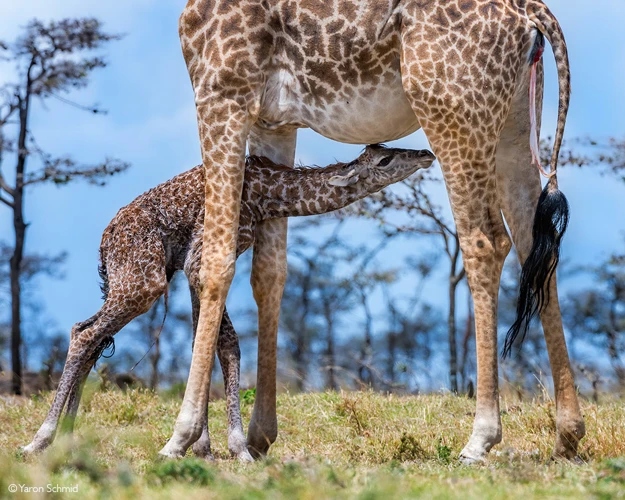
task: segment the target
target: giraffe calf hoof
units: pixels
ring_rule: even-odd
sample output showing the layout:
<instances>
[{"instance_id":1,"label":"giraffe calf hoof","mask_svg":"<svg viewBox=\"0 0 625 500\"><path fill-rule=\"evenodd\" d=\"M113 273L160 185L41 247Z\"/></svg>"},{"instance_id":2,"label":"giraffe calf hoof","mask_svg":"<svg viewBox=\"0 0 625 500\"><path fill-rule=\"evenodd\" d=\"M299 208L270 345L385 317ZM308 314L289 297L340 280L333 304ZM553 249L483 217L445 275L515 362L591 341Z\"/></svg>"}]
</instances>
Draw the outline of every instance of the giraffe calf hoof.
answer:
<instances>
[{"instance_id":1,"label":"giraffe calf hoof","mask_svg":"<svg viewBox=\"0 0 625 500\"><path fill-rule=\"evenodd\" d=\"M193 452L196 457L205 460L209 462L214 462L215 458L212 452L213 451L208 450L208 451L203 450L201 451L194 449Z\"/></svg>"},{"instance_id":2,"label":"giraffe calf hoof","mask_svg":"<svg viewBox=\"0 0 625 500\"><path fill-rule=\"evenodd\" d=\"M241 429L230 429L228 437L228 448L232 457L236 457L240 462L244 463L253 462L253 458L249 451L245 435Z\"/></svg>"},{"instance_id":3,"label":"giraffe calf hoof","mask_svg":"<svg viewBox=\"0 0 625 500\"><path fill-rule=\"evenodd\" d=\"M214 456L210 447L210 444L207 446L199 441L193 445L192 450L195 456L197 457L211 462L215 460Z\"/></svg>"},{"instance_id":4,"label":"giraffe calf hoof","mask_svg":"<svg viewBox=\"0 0 625 500\"><path fill-rule=\"evenodd\" d=\"M18 448L18 452L24 456L30 456L34 455L39 454L45 450L49 446L50 442L38 442L34 441L26 446L20 447Z\"/></svg>"},{"instance_id":5,"label":"giraffe calf hoof","mask_svg":"<svg viewBox=\"0 0 625 500\"><path fill-rule=\"evenodd\" d=\"M556 453L554 452L551 457L551 460L555 462L567 462L571 464L581 466L587 463L576 453L572 455L570 454L565 455Z\"/></svg>"},{"instance_id":6,"label":"giraffe calf hoof","mask_svg":"<svg viewBox=\"0 0 625 500\"><path fill-rule=\"evenodd\" d=\"M22 446L18 447L17 452L19 454L23 456L28 456L33 455L38 452L33 448L32 442L31 444L30 444L26 446Z\"/></svg>"},{"instance_id":7,"label":"giraffe calf hoof","mask_svg":"<svg viewBox=\"0 0 625 500\"><path fill-rule=\"evenodd\" d=\"M254 459L250 453L247 449L245 449L237 454L236 456L239 462L244 463L249 463L254 462Z\"/></svg>"}]
</instances>

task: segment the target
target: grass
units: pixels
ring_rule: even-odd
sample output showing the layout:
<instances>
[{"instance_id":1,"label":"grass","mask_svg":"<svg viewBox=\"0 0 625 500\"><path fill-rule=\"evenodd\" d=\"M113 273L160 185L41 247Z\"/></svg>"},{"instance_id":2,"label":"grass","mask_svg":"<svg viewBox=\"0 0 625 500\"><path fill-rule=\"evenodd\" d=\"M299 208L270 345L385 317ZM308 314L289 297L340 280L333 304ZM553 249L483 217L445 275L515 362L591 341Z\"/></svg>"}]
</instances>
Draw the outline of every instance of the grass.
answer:
<instances>
[{"instance_id":1,"label":"grass","mask_svg":"<svg viewBox=\"0 0 625 500\"><path fill-rule=\"evenodd\" d=\"M211 406L210 425L216 463L208 463L189 456L181 461L157 461L157 452L170 436L180 401L164 398L147 391L87 391L73 440L61 435L49 451L38 457L22 458L16 450L29 442L46 415L51 396L0 401L0 498L33 498L32 492L9 493L9 484L49 488L57 486L77 489L81 498L188 498L354 498L371 499L404 498L602 498L625 497L625 408L619 400L600 404L582 403L588 432L580 448L583 466L549 460L554 437L555 404L550 401L515 402L502 400L503 442L494 449L486 466L461 466L456 459L470 434L475 403L462 397L435 395L405 397L380 395L372 392L281 395L278 402L279 436L267 460L245 465L229 458L226 442L225 401L217 401ZM243 397L242 409L246 422L250 418L254 396L249 390ZM77 498L76 493L69 491L51 496Z\"/></svg>"}]
</instances>

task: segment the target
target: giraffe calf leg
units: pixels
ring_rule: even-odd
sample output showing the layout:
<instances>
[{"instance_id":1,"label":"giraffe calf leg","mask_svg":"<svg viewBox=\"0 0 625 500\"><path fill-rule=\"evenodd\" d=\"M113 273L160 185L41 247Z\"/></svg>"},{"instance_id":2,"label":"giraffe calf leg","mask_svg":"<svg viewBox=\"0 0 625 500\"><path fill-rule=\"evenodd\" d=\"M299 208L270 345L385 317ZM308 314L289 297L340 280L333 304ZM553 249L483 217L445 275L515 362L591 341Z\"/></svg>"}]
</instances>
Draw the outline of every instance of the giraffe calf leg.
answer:
<instances>
[{"instance_id":1,"label":"giraffe calf leg","mask_svg":"<svg viewBox=\"0 0 625 500\"><path fill-rule=\"evenodd\" d=\"M62 430L69 434L73 433L75 421L82 396L85 383L90 372L93 367L93 363L89 362L85 367L80 375L79 381L73 387L69 395L65 416L63 421Z\"/></svg>"},{"instance_id":2,"label":"giraffe calf leg","mask_svg":"<svg viewBox=\"0 0 625 500\"><path fill-rule=\"evenodd\" d=\"M53 441L56 434L59 420L69 396L79 379L88 356L85 356L86 347L82 341L82 333L96 327L102 315L102 308L96 315L84 322L77 323L72 329L70 345L64 368L53 402L46 418L30 444L21 449L26 454L32 454L40 452L47 448Z\"/></svg>"},{"instance_id":3,"label":"giraffe calf leg","mask_svg":"<svg viewBox=\"0 0 625 500\"><path fill-rule=\"evenodd\" d=\"M44 422L29 445L23 448L23 452L27 454L41 452L53 442L58 426L61 415L70 398L67 413L72 420L75 416L78 406L82 390L82 384L94 361L94 357L99 351L106 340L114 335L133 319L147 311L156 299L164 292L167 283L164 278L153 283L148 287L138 289L138 294L129 296L111 292L100 311L88 321L76 324L72 331L70 346L64 368L52 405Z\"/></svg>"},{"instance_id":4,"label":"giraffe calf leg","mask_svg":"<svg viewBox=\"0 0 625 500\"><path fill-rule=\"evenodd\" d=\"M239 392L240 388L240 348L237 334L234 328L226 310L224 310L218 341L217 351L221 366L224 380L228 420L228 447L231 454L242 462L252 462L253 459L247 448L247 442L242 423Z\"/></svg>"}]
</instances>

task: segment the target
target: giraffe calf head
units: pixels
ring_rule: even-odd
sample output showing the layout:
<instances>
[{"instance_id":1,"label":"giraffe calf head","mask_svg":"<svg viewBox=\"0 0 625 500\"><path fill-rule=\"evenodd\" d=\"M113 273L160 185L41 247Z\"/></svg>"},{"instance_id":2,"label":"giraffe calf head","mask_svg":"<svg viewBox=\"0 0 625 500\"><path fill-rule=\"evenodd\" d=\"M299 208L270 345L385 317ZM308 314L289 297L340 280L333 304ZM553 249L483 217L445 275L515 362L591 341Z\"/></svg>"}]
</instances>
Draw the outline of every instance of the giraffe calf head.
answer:
<instances>
[{"instance_id":1,"label":"giraffe calf head","mask_svg":"<svg viewBox=\"0 0 625 500\"><path fill-rule=\"evenodd\" d=\"M327 180L329 185L348 188L362 192L362 196L376 192L394 183L402 181L421 168L427 168L437 159L429 150L416 150L393 148L388 148L382 145L371 145L366 147L365 151L354 161L341 167L340 171Z\"/></svg>"}]
</instances>

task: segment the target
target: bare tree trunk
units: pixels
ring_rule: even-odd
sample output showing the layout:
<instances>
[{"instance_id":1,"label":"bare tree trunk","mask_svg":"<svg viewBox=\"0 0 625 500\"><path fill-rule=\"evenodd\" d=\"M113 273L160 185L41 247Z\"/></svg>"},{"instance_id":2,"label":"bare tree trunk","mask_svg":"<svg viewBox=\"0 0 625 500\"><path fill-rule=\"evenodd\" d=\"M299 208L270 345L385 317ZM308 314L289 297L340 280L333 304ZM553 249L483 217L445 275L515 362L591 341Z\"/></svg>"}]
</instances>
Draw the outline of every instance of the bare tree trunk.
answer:
<instances>
[{"instance_id":1,"label":"bare tree trunk","mask_svg":"<svg viewBox=\"0 0 625 500\"><path fill-rule=\"evenodd\" d=\"M617 339L618 333L614 330L610 329L607 331L608 347L608 353L612 367L617 378L619 386L619 388L625 387L625 369L621 361L617 344Z\"/></svg>"},{"instance_id":2,"label":"bare tree trunk","mask_svg":"<svg viewBox=\"0 0 625 500\"><path fill-rule=\"evenodd\" d=\"M153 353L151 357L152 370L151 374L150 383L150 389L154 391L157 389L159 382L159 370L158 366L160 361L161 356L160 345L160 335L157 334L154 339L154 344Z\"/></svg>"},{"instance_id":3,"label":"bare tree trunk","mask_svg":"<svg viewBox=\"0 0 625 500\"><path fill-rule=\"evenodd\" d=\"M19 113L20 129L18 141L18 155L16 167L16 175L13 208L13 223L15 235L15 244L13 253L10 260L11 313L11 347L12 369L12 390L14 394L22 395L22 366L21 349L22 341L21 318L21 285L20 281L22 261L23 260L26 226L23 215L24 176L27 154L26 144L29 106L30 100L30 81L27 86L27 93L25 101L20 99L20 109Z\"/></svg>"},{"instance_id":4,"label":"bare tree trunk","mask_svg":"<svg viewBox=\"0 0 625 500\"><path fill-rule=\"evenodd\" d=\"M361 349L361 357L359 369L359 376L360 382L364 385L373 386L373 381L370 368L372 347L372 320L371 313L368 306L366 294L365 296L364 292L361 296L363 307L365 314L365 329L364 342Z\"/></svg>"},{"instance_id":5,"label":"bare tree trunk","mask_svg":"<svg viewBox=\"0 0 625 500\"><path fill-rule=\"evenodd\" d=\"M21 395L22 389L21 336L21 297L20 274L21 257L19 247L23 247L23 243L19 244L16 236L16 246L10 262L11 301L12 308L11 333L12 384L12 390L14 394Z\"/></svg>"},{"instance_id":6,"label":"bare tree trunk","mask_svg":"<svg viewBox=\"0 0 625 500\"><path fill-rule=\"evenodd\" d=\"M303 392L305 388L306 380L305 346L305 342L301 336L296 340L296 347L293 358L294 357L296 376L296 386L298 391Z\"/></svg>"},{"instance_id":7,"label":"bare tree trunk","mask_svg":"<svg viewBox=\"0 0 625 500\"><path fill-rule=\"evenodd\" d=\"M387 373L390 383L394 385L396 381L395 364L396 366L396 336L394 330L388 333L387 341L388 359L388 364Z\"/></svg>"},{"instance_id":8,"label":"bare tree trunk","mask_svg":"<svg viewBox=\"0 0 625 500\"><path fill-rule=\"evenodd\" d=\"M326 333L327 348L326 353L326 358L328 366L327 389L334 391L338 389L335 374L335 344L333 323L332 316L331 305L327 303L324 303L324 310L327 328Z\"/></svg>"},{"instance_id":9,"label":"bare tree trunk","mask_svg":"<svg viewBox=\"0 0 625 500\"><path fill-rule=\"evenodd\" d=\"M449 289L448 333L449 353L449 361L450 389L452 393L458 394L458 384L457 377L458 371L456 327L456 294L458 285L464 277L465 273L464 268L457 272L458 261L460 256L460 246L457 234L455 234L455 245L453 253L448 251L450 258Z\"/></svg>"},{"instance_id":10,"label":"bare tree trunk","mask_svg":"<svg viewBox=\"0 0 625 500\"><path fill-rule=\"evenodd\" d=\"M456 328L456 293L458 282L455 276L451 276L449 286L449 300L448 323L449 362L450 389L452 393L458 393L457 372L458 374L457 353Z\"/></svg>"},{"instance_id":11,"label":"bare tree trunk","mask_svg":"<svg viewBox=\"0 0 625 500\"><path fill-rule=\"evenodd\" d=\"M467 366L469 350L469 344L472 337L474 328L473 323L473 315L471 294L469 292L467 303L467 317L464 334L462 342L462 351L459 371L461 376L463 390L468 391L467 370Z\"/></svg>"}]
</instances>

